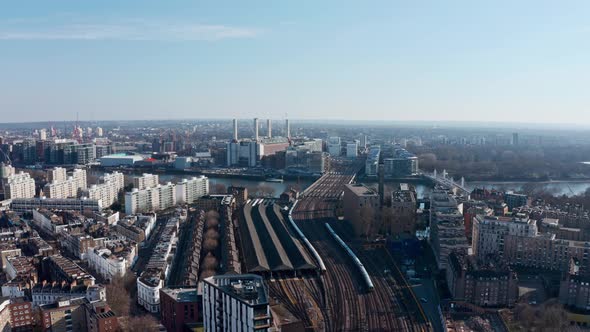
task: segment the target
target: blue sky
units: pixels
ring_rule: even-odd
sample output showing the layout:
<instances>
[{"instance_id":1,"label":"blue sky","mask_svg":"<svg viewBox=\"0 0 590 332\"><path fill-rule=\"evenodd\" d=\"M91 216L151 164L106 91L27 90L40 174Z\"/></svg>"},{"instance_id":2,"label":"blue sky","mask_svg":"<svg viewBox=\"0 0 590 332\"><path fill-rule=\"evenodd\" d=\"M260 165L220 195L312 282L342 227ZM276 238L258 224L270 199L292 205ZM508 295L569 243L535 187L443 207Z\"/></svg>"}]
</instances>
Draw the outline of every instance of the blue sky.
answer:
<instances>
[{"instance_id":1,"label":"blue sky","mask_svg":"<svg viewBox=\"0 0 590 332\"><path fill-rule=\"evenodd\" d=\"M78 112L81 120L260 117L312 119L340 119L454 121L501 121L590 124L590 1L239 1L9 1L0 0L0 122L73 120Z\"/></svg>"}]
</instances>

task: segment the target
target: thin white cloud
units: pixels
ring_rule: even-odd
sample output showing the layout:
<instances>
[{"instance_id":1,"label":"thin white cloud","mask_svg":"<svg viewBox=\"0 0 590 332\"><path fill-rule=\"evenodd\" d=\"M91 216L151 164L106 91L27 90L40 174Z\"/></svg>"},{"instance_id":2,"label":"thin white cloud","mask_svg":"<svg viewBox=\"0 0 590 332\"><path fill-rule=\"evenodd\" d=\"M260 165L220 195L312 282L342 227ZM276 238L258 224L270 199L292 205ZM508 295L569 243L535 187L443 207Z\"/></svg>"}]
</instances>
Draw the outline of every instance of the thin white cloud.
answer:
<instances>
[{"instance_id":1,"label":"thin white cloud","mask_svg":"<svg viewBox=\"0 0 590 332\"><path fill-rule=\"evenodd\" d=\"M260 34L261 30L255 28L213 24L167 22L158 22L139 19L128 19L119 22L97 23L85 23L79 22L63 24L36 24L30 25L22 24L17 21L0 22L0 40L104 40L171 41L213 41L227 39L253 38Z\"/></svg>"}]
</instances>

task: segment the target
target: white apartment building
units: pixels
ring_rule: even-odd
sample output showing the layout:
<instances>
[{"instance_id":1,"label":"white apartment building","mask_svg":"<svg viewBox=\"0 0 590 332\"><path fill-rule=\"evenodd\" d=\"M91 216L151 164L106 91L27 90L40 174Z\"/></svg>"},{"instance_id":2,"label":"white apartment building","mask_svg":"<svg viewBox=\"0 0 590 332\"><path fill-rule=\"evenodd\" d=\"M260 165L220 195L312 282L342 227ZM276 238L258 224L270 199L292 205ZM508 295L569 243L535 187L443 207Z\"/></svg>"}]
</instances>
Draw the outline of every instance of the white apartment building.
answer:
<instances>
[{"instance_id":1,"label":"white apartment building","mask_svg":"<svg viewBox=\"0 0 590 332\"><path fill-rule=\"evenodd\" d=\"M156 187L159 183L159 176L156 174L151 174L145 173L141 175L143 176L135 177L133 179L134 188L141 190L148 188Z\"/></svg>"},{"instance_id":2,"label":"white apartment building","mask_svg":"<svg viewBox=\"0 0 590 332\"><path fill-rule=\"evenodd\" d=\"M198 199L209 194L209 182L207 177L203 176L188 179L184 179L175 185L170 182L164 185L158 184L153 187L142 189L134 188L131 192L127 192L125 196L125 208L126 214L131 214L160 211L180 204L189 204L193 203Z\"/></svg>"},{"instance_id":3,"label":"white apartment building","mask_svg":"<svg viewBox=\"0 0 590 332\"><path fill-rule=\"evenodd\" d=\"M15 174L15 168L10 165L7 165L3 163L0 163L0 179L5 179Z\"/></svg>"},{"instance_id":4,"label":"white apartment building","mask_svg":"<svg viewBox=\"0 0 590 332\"><path fill-rule=\"evenodd\" d=\"M74 198L78 196L79 191L83 191L87 190L87 178L86 171L82 169L75 169L70 177L62 179L65 175L65 169L61 168L55 168L55 169L48 171L48 178L53 178L54 180L44 186L43 191L45 196L49 198Z\"/></svg>"},{"instance_id":5,"label":"white apartment building","mask_svg":"<svg viewBox=\"0 0 590 332\"><path fill-rule=\"evenodd\" d=\"M33 178L31 178L29 174L21 171L20 173L9 176L8 178L4 180L4 194L5 199L24 198L33 198L35 195L35 182Z\"/></svg>"},{"instance_id":6,"label":"white apartment building","mask_svg":"<svg viewBox=\"0 0 590 332\"><path fill-rule=\"evenodd\" d=\"M176 200L178 204L189 204L193 203L198 199L209 194L209 179L203 175L198 177L193 177L190 179L184 179L176 185Z\"/></svg>"},{"instance_id":7,"label":"white apartment building","mask_svg":"<svg viewBox=\"0 0 590 332\"><path fill-rule=\"evenodd\" d=\"M124 175L119 172L114 172L109 174L105 174L101 179L101 183L91 186L88 191L88 195L90 199L101 200L104 205L109 206L117 201L119 191L124 188Z\"/></svg>"},{"instance_id":8,"label":"white apartment building","mask_svg":"<svg viewBox=\"0 0 590 332\"><path fill-rule=\"evenodd\" d=\"M206 332L225 331L243 332L266 331L270 328L270 312L267 292L261 276L247 274L249 275L223 275L215 276L204 279L203 286L203 303L202 307L204 328Z\"/></svg>"},{"instance_id":9,"label":"white apartment building","mask_svg":"<svg viewBox=\"0 0 590 332\"><path fill-rule=\"evenodd\" d=\"M51 183L57 183L61 182L66 181L67 177L67 173L65 168L60 167L56 167L52 169L46 171L46 173L48 182Z\"/></svg>"},{"instance_id":10,"label":"white apartment building","mask_svg":"<svg viewBox=\"0 0 590 332\"><path fill-rule=\"evenodd\" d=\"M125 208L126 214L132 214L150 212L162 210L175 206L177 202L176 191L176 186L170 182L164 185L159 184L154 187L142 189L141 190L134 188L131 192L127 192L125 198Z\"/></svg>"}]
</instances>

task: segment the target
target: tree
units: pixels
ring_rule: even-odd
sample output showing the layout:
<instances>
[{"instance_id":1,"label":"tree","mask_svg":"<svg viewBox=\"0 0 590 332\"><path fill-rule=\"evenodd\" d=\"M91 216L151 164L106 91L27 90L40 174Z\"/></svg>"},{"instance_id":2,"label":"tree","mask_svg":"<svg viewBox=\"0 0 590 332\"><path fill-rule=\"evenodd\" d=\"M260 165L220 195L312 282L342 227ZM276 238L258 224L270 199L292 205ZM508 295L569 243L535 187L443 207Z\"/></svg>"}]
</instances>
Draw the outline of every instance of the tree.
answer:
<instances>
[{"instance_id":1,"label":"tree","mask_svg":"<svg viewBox=\"0 0 590 332\"><path fill-rule=\"evenodd\" d=\"M131 297L130 293L126 287L125 283L125 279L117 276L118 277L113 278L110 283L106 285L106 289L107 301L112 310L119 316L127 316L130 314L131 302Z\"/></svg>"},{"instance_id":2,"label":"tree","mask_svg":"<svg viewBox=\"0 0 590 332\"><path fill-rule=\"evenodd\" d=\"M127 324L127 331L155 332L159 332L159 323L153 316L145 314L141 316L129 317Z\"/></svg>"},{"instance_id":3,"label":"tree","mask_svg":"<svg viewBox=\"0 0 590 332\"><path fill-rule=\"evenodd\" d=\"M223 194L227 192L227 189L225 185L221 183L216 183L214 186L213 192L219 194Z\"/></svg>"}]
</instances>

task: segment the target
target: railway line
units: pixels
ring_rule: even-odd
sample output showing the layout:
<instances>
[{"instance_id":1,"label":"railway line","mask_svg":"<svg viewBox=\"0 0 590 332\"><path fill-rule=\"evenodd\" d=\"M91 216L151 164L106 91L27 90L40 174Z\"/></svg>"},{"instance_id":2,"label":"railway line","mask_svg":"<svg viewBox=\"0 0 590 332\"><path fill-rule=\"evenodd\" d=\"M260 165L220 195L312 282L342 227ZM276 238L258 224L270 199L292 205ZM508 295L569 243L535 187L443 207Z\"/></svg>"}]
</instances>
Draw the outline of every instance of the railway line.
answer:
<instances>
[{"instance_id":1,"label":"railway line","mask_svg":"<svg viewBox=\"0 0 590 332\"><path fill-rule=\"evenodd\" d=\"M341 162L334 165L333 171L324 175L304 192L291 213L292 218L297 227L309 242L323 262L325 269L320 277L315 279L324 290L315 289L315 296L311 296L321 309L326 322L324 331L431 331L428 322L416 317L420 313L401 298L407 294L398 279L382 271L384 264L396 264L380 260L378 252L354 250L361 262L355 262L353 256L345 250L323 224L336 222L336 207L342 196L344 185L353 182L362 164ZM374 287L368 287L367 276L363 275L358 268L359 264L364 268Z\"/></svg>"}]
</instances>

